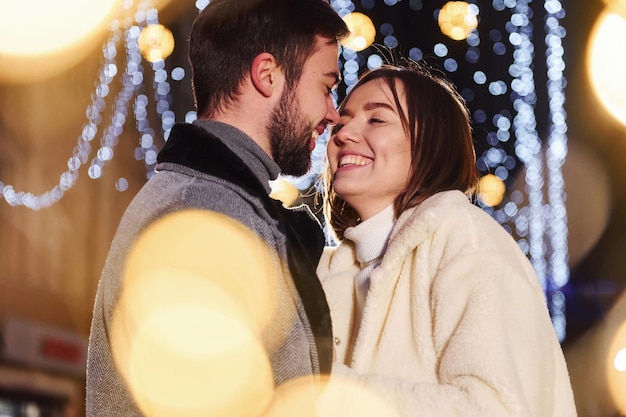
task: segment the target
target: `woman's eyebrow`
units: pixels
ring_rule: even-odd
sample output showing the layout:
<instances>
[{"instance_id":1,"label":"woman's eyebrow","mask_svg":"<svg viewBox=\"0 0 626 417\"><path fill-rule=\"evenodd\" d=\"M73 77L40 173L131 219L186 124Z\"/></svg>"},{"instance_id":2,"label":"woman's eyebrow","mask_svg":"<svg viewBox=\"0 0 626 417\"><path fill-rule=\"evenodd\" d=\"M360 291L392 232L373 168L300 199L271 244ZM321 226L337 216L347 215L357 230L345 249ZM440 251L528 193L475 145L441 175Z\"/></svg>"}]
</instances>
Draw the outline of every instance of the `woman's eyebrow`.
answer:
<instances>
[{"instance_id":1,"label":"woman's eyebrow","mask_svg":"<svg viewBox=\"0 0 626 417\"><path fill-rule=\"evenodd\" d=\"M381 108L389 110L393 112L396 112L395 108L391 105L387 103L383 102L366 102L363 106L364 111L369 111ZM340 116L345 116L343 115L352 116L354 113L348 108L344 108L339 111Z\"/></svg>"},{"instance_id":2,"label":"woman's eyebrow","mask_svg":"<svg viewBox=\"0 0 626 417\"><path fill-rule=\"evenodd\" d=\"M384 102L368 102L363 105L364 110L373 110L379 108L384 108L395 112L395 108L389 104Z\"/></svg>"}]
</instances>

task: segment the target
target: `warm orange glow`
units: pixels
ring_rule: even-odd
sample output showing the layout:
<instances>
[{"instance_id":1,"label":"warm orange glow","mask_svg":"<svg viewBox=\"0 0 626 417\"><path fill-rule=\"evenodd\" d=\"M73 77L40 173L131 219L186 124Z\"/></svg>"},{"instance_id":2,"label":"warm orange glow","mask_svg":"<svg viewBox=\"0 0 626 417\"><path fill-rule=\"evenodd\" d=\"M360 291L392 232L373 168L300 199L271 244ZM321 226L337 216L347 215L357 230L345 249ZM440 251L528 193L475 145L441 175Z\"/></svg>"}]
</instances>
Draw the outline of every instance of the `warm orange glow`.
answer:
<instances>
[{"instance_id":1,"label":"warm orange glow","mask_svg":"<svg viewBox=\"0 0 626 417\"><path fill-rule=\"evenodd\" d=\"M357 12L346 14L343 18L351 33L349 37L345 39L342 43L344 47L359 51L366 49L368 47L374 42L376 34L376 30L370 18L364 14Z\"/></svg>"},{"instance_id":2,"label":"warm orange glow","mask_svg":"<svg viewBox=\"0 0 626 417\"><path fill-rule=\"evenodd\" d=\"M438 16L438 23L442 33L454 40L462 40L467 38L472 31L478 27L478 19L468 3L463 1L449 1L441 9Z\"/></svg>"},{"instance_id":3,"label":"warm orange glow","mask_svg":"<svg viewBox=\"0 0 626 417\"><path fill-rule=\"evenodd\" d=\"M329 379L328 376L322 376L320 381L314 382L312 378L306 377L289 381L278 388L277 401L274 405L277 412L270 413L270 417L285 417L314 415L328 417L360 416L365 417L399 417L399 413L393 405L373 391L354 381L335 376ZM316 413L311 413L311 410L316 410Z\"/></svg>"},{"instance_id":4,"label":"warm orange glow","mask_svg":"<svg viewBox=\"0 0 626 417\"><path fill-rule=\"evenodd\" d=\"M608 382L609 391L617 409L619 415L624 415L626 412L626 328L626 322L623 322L615 334L607 355L605 366Z\"/></svg>"},{"instance_id":5,"label":"warm orange glow","mask_svg":"<svg viewBox=\"0 0 626 417\"><path fill-rule=\"evenodd\" d=\"M482 202L487 205L493 207L497 206L503 200L506 189L504 182L496 176L492 174L487 174L480 179L478 190L478 195Z\"/></svg>"},{"instance_id":6,"label":"warm orange glow","mask_svg":"<svg viewBox=\"0 0 626 417\"><path fill-rule=\"evenodd\" d=\"M93 50L92 45L97 44L107 30L107 26L120 0L60 0L56 1L42 0L30 0L28 1L3 1L0 16L0 54L4 55L0 62L0 80L12 82L28 82L53 76L77 63Z\"/></svg>"},{"instance_id":7,"label":"warm orange glow","mask_svg":"<svg viewBox=\"0 0 626 417\"><path fill-rule=\"evenodd\" d=\"M158 24L154 24L146 27L142 30L138 40L138 45L141 52L145 59L150 62L155 62L166 59L173 52L175 43L173 35L169 29L162 25Z\"/></svg>"},{"instance_id":8,"label":"warm orange glow","mask_svg":"<svg viewBox=\"0 0 626 417\"><path fill-rule=\"evenodd\" d=\"M262 330L273 320L277 302L273 289L277 258L255 234L236 221L219 213L191 210L170 215L153 224L139 238L129 254L124 270L123 292L114 315L112 336L115 361L142 411L148 416L214 417L227 415L237 417L257 416L269 405L273 396L273 378L268 356L261 342Z\"/></svg>"},{"instance_id":9,"label":"warm orange glow","mask_svg":"<svg viewBox=\"0 0 626 417\"><path fill-rule=\"evenodd\" d=\"M587 65L591 82L600 101L613 117L626 126L626 76L626 56L616 46L616 40L626 39L626 0L613 2L598 18L591 33L587 53Z\"/></svg>"},{"instance_id":10,"label":"warm orange glow","mask_svg":"<svg viewBox=\"0 0 626 417\"><path fill-rule=\"evenodd\" d=\"M290 207L295 203L299 196L299 190L290 182L283 178L280 178L272 183L272 191L270 197L281 201L285 207Z\"/></svg>"}]
</instances>

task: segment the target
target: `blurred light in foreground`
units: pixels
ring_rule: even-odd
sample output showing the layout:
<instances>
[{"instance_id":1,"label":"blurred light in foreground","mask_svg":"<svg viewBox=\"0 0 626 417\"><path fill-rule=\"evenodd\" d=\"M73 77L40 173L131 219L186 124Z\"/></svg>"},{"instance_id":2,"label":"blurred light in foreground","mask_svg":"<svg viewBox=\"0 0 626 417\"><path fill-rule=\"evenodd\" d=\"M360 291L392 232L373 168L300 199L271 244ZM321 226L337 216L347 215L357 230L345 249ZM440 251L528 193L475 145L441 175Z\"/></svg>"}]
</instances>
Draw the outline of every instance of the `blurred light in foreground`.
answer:
<instances>
[{"instance_id":1,"label":"blurred light in foreground","mask_svg":"<svg viewBox=\"0 0 626 417\"><path fill-rule=\"evenodd\" d=\"M611 345L607 353L606 362L606 370L609 388L609 391L617 409L619 411L617 415L622 415L626 414L626 322L622 322L618 330L614 335Z\"/></svg>"},{"instance_id":2,"label":"blurred light in foreground","mask_svg":"<svg viewBox=\"0 0 626 417\"><path fill-rule=\"evenodd\" d=\"M492 174L488 174L482 177L481 177L478 188L478 196L485 205L493 207L497 206L503 200L506 189L504 182L496 176Z\"/></svg>"},{"instance_id":3,"label":"blurred light in foreground","mask_svg":"<svg viewBox=\"0 0 626 417\"><path fill-rule=\"evenodd\" d=\"M12 82L27 82L46 78L55 75L77 63L94 49L87 47L93 44L96 37L104 34L106 27L119 0L100 0L96 1L74 0L65 0L53 1L43 0L13 1L5 0L0 3L0 53L3 57L0 61L0 79Z\"/></svg>"},{"instance_id":4,"label":"blurred light in foreground","mask_svg":"<svg viewBox=\"0 0 626 417\"><path fill-rule=\"evenodd\" d=\"M478 27L478 22L475 9L466 2L462 1L449 1L440 9L438 16L438 23L442 33L454 40L462 40L467 38L473 30Z\"/></svg>"},{"instance_id":5,"label":"blurred light in foreground","mask_svg":"<svg viewBox=\"0 0 626 417\"><path fill-rule=\"evenodd\" d=\"M587 57L587 66L592 84L599 99L613 117L626 126L626 67L626 57L616 45L626 38L626 1L622 0L620 11L618 1L608 7L598 18L590 36Z\"/></svg>"},{"instance_id":6,"label":"blurred light in foreground","mask_svg":"<svg viewBox=\"0 0 626 417\"><path fill-rule=\"evenodd\" d=\"M142 29L142 30L138 40L138 45L143 57L150 62L155 62L163 60L170 56L174 49L175 42L172 32L161 24L152 24Z\"/></svg>"},{"instance_id":7,"label":"blurred light in foreground","mask_svg":"<svg viewBox=\"0 0 626 417\"><path fill-rule=\"evenodd\" d=\"M357 12L353 12L344 16L343 18L351 33L342 43L344 47L359 51L366 49L368 47L375 41L376 31L371 19L367 15Z\"/></svg>"},{"instance_id":8,"label":"blurred light in foreground","mask_svg":"<svg viewBox=\"0 0 626 417\"><path fill-rule=\"evenodd\" d=\"M219 213L192 210L169 215L155 223L142 234L130 252L124 270L124 291L115 312L112 339L115 361L142 411L149 417L173 416L192 417L232 416L237 417L257 416L269 405L273 395L273 377L268 357L261 343L260 334L268 324L272 324L276 301L271 285L276 257L256 235L239 223Z\"/></svg>"},{"instance_id":9,"label":"blurred light in foreground","mask_svg":"<svg viewBox=\"0 0 626 417\"><path fill-rule=\"evenodd\" d=\"M614 366L617 371L622 372L626 371L626 348L619 350L616 355L614 359Z\"/></svg>"},{"instance_id":10,"label":"blurred light in foreground","mask_svg":"<svg viewBox=\"0 0 626 417\"><path fill-rule=\"evenodd\" d=\"M354 381L334 376L329 380L327 376L322 376L319 385L312 383L311 379L306 377L289 381L278 388L277 397L280 401L275 404L274 412L268 414L271 417L315 416L334 417L356 416L363 417L399 417L399 414L391 404L371 390Z\"/></svg>"},{"instance_id":11,"label":"blurred light in foreground","mask_svg":"<svg viewBox=\"0 0 626 417\"><path fill-rule=\"evenodd\" d=\"M293 183L284 178L280 177L271 183L272 193L271 191L270 197L281 201L285 207L290 207L295 203L299 196L299 191Z\"/></svg>"}]
</instances>

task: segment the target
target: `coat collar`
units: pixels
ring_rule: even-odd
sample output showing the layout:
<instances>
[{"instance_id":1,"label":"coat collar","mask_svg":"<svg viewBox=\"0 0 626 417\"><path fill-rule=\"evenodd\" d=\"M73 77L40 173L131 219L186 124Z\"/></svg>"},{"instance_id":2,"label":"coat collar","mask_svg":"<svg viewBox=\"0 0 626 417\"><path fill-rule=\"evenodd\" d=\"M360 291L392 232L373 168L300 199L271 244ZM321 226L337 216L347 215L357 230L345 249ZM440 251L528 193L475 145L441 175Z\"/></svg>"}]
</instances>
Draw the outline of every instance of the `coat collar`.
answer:
<instances>
[{"instance_id":1,"label":"coat collar","mask_svg":"<svg viewBox=\"0 0 626 417\"><path fill-rule=\"evenodd\" d=\"M280 202L269 197L265 184L261 180L238 155L214 135L201 127L188 124L177 124L172 129L168 140L156 159L160 163L168 162L183 165L206 174L217 177L238 185L252 194L259 197L266 211L278 221L278 227L287 239L287 259L290 272L310 323L317 348L320 372L329 374L332 361L332 333L330 312L320 283L315 275L315 268L319 260L325 239L321 227L308 210L285 209Z\"/></svg>"},{"instance_id":2,"label":"coat collar","mask_svg":"<svg viewBox=\"0 0 626 417\"><path fill-rule=\"evenodd\" d=\"M259 176L255 174L241 158L221 140L203 128L195 125L179 123L173 126L169 138L158 155L157 162L162 163L168 162L183 165L206 174L222 177L234 183L242 184L255 194L265 195L269 193L269 180L272 174L267 170L259 170ZM161 167L157 166L157 170Z\"/></svg>"}]
</instances>

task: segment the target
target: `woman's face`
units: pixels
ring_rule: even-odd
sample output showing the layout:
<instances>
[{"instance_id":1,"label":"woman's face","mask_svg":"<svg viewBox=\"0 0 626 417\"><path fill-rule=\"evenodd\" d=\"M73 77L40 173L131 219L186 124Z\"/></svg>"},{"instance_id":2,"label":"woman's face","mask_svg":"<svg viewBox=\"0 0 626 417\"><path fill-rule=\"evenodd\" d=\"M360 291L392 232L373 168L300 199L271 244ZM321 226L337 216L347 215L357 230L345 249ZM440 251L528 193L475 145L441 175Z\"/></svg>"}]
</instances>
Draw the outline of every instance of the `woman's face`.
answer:
<instances>
[{"instance_id":1,"label":"woman's face","mask_svg":"<svg viewBox=\"0 0 626 417\"><path fill-rule=\"evenodd\" d=\"M340 121L335 127L327 146L327 153L333 180L333 189L339 195L357 212L363 221L371 217L392 203L407 187L411 161L411 148L409 138L403 127L400 115L403 110L396 107L390 88L381 80L372 80L360 86L353 91L340 114ZM406 102L402 83L396 81L397 88L402 104Z\"/></svg>"}]
</instances>

